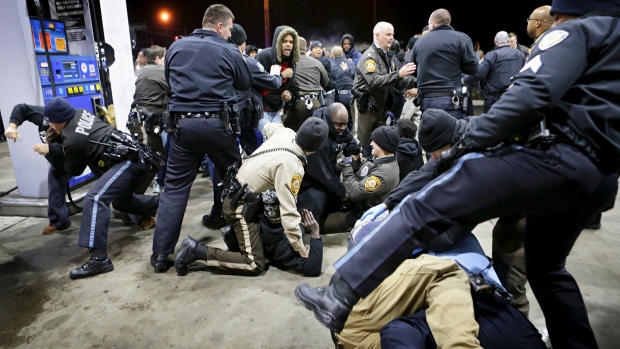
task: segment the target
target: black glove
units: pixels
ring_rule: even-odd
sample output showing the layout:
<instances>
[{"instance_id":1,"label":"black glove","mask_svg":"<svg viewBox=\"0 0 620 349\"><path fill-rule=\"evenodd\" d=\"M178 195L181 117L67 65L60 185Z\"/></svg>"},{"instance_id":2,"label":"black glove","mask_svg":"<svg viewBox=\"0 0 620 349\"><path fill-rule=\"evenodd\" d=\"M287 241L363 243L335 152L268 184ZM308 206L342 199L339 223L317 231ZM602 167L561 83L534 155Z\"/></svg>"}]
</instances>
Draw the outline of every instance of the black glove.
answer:
<instances>
[{"instance_id":1,"label":"black glove","mask_svg":"<svg viewBox=\"0 0 620 349\"><path fill-rule=\"evenodd\" d=\"M437 165L437 175L440 175L449 170L453 165L455 160L456 160L462 156L467 153L467 148L461 147L458 143L449 149L441 153L438 160Z\"/></svg>"}]
</instances>

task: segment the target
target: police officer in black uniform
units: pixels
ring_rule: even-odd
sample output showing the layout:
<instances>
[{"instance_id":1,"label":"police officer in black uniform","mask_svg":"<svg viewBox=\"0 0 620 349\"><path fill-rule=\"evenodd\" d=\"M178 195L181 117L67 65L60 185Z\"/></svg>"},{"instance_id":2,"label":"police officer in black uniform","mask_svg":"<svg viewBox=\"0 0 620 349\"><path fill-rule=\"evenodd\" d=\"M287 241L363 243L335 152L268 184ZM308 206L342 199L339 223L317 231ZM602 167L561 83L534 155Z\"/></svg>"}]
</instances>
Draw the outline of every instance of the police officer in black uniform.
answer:
<instances>
[{"instance_id":1,"label":"police officer in black uniform","mask_svg":"<svg viewBox=\"0 0 620 349\"><path fill-rule=\"evenodd\" d=\"M454 30L451 26L451 15L446 9L438 9L431 14L429 20L430 31L415 42L412 51L412 60L419 67L417 73L418 100L421 111L431 108L441 109L460 119L466 116L465 94L461 91L462 74L476 74L478 64L471 39L465 34Z\"/></svg>"},{"instance_id":2,"label":"police officer in black uniform","mask_svg":"<svg viewBox=\"0 0 620 349\"><path fill-rule=\"evenodd\" d=\"M151 152L147 145L142 145L144 151L135 153L127 148L125 154L118 152L116 157L105 157L109 153L106 144L124 138L133 141L130 135L114 130L111 125L94 116L84 109L74 109L64 98L56 97L49 101L43 112L53 130L61 137L62 149L64 156L64 170L71 175L81 175L88 166L94 174L100 177L87 193L84 201L78 246L90 248L91 257L86 263L70 272L70 279L85 278L96 274L110 272L115 268L107 254L107 239L109 222L111 214L110 203L119 211L144 217L140 223L141 227L151 227L160 201L157 196L134 194L134 189L143 178L151 174L152 163L151 158L141 156Z\"/></svg>"},{"instance_id":3,"label":"police officer in black uniform","mask_svg":"<svg viewBox=\"0 0 620 349\"><path fill-rule=\"evenodd\" d=\"M574 279L565 269L566 259L581 231L595 214L612 206L617 192L620 166L620 133L609 116L620 114L620 80L615 72L620 71L620 1L593 1L553 0L551 12L557 25L547 32L531 52L531 58L514 80L514 84L486 114L470 119L462 140L443 155L438 167L448 170L419 191L409 196L365 239L335 264L338 274L329 287L316 289L305 285L297 287L296 294L303 305L314 310L318 320L335 331L341 330L353 304L376 288L415 248L424 246L455 223L474 224L496 217L526 212L527 226L525 249L528 281L544 313L551 340L556 347L597 348L582 296ZM516 140L522 144L508 144Z\"/></svg>"},{"instance_id":4,"label":"police officer in black uniform","mask_svg":"<svg viewBox=\"0 0 620 349\"><path fill-rule=\"evenodd\" d=\"M252 86L251 70L236 46L229 42L234 16L225 5L215 4L208 7L203 18L203 28L197 29L189 36L174 42L170 47L166 56L165 69L166 78L172 90L172 97L169 103L169 110L174 130L169 151L165 184L165 191L161 197L161 206L153 241L153 253L151 257L151 264L157 272L165 272L168 268L168 255L173 253L177 243L191 187L201 162L206 153L212 161L221 176L240 156L237 140L230 124L237 116L238 109L233 108L238 98L235 90L249 90Z\"/></svg>"}]
</instances>

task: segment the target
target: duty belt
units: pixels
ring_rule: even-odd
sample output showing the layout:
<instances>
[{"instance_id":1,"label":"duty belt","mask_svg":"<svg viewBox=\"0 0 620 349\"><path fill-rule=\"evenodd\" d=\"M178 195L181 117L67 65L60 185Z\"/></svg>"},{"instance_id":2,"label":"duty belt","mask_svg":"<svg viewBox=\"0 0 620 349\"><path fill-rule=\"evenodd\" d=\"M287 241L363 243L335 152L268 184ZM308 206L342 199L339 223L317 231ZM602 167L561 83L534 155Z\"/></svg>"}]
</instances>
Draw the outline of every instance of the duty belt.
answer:
<instances>
[{"instance_id":1,"label":"duty belt","mask_svg":"<svg viewBox=\"0 0 620 349\"><path fill-rule=\"evenodd\" d=\"M451 91L439 91L437 92L423 92L422 95L423 98L446 97L450 97L453 96L453 92Z\"/></svg>"},{"instance_id":2,"label":"duty belt","mask_svg":"<svg viewBox=\"0 0 620 349\"><path fill-rule=\"evenodd\" d=\"M338 90L338 94L344 95L347 94L351 94L351 90Z\"/></svg>"},{"instance_id":3,"label":"duty belt","mask_svg":"<svg viewBox=\"0 0 620 349\"><path fill-rule=\"evenodd\" d=\"M217 112L190 112L182 113L172 112L171 115L180 119L193 118L219 118L221 114L220 110Z\"/></svg>"}]
</instances>

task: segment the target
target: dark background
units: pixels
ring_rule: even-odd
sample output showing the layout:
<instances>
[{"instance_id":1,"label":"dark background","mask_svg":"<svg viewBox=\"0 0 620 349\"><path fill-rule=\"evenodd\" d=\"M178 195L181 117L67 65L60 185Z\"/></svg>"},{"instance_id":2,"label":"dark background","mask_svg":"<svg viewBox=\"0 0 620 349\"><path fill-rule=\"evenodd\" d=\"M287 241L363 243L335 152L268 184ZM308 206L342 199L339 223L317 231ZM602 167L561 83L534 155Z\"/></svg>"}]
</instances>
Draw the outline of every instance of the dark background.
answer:
<instances>
[{"instance_id":1,"label":"dark background","mask_svg":"<svg viewBox=\"0 0 620 349\"><path fill-rule=\"evenodd\" d=\"M520 44L530 46L533 41L526 33L526 19L536 7L549 3L528 0L502 3L495 1L455 1L369 0L347 1L341 0L323 1L270 0L270 43L274 28L284 24L294 27L305 40L321 40L326 48L340 43L340 37L345 33L351 33L356 40L356 45L372 42L372 32L375 22L373 18L375 13L377 21L387 21L394 25L396 39L406 44L410 37L421 32L422 27L427 24L429 15L438 8L446 8L452 14L452 26L457 30L468 34L473 41L478 41L485 52L492 48L495 34L501 30L516 32ZM175 35L188 35L196 28L201 27L202 17L207 7L215 2L208 2L196 0L171 1L167 0L127 0L128 14L130 24L145 23L149 28L148 38L145 32L137 30L138 43L135 50L148 46L152 43L167 47L173 42ZM263 12L263 0L224 0L220 2L231 9L236 18L235 22L243 26L248 36L247 43L256 45L261 48L265 47ZM158 13L165 9L170 13L170 19L166 25L158 18ZM372 8L376 2L376 12Z\"/></svg>"}]
</instances>

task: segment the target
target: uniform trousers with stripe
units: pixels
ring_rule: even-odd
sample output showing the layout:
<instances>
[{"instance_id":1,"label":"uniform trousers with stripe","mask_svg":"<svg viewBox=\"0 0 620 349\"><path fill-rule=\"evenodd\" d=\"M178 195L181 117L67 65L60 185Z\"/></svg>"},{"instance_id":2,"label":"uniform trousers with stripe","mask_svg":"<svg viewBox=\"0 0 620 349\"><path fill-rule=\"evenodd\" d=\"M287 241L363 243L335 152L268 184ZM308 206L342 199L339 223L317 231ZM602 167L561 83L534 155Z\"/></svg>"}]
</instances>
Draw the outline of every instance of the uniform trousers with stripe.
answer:
<instances>
[{"instance_id":1,"label":"uniform trousers with stripe","mask_svg":"<svg viewBox=\"0 0 620 349\"><path fill-rule=\"evenodd\" d=\"M140 216L155 216L159 205L159 196L135 194L134 192L144 176L152 175L150 167L143 163L126 160L115 165L102 175L88 192L84 200L78 245L82 247L105 249L107 245L108 232L111 213L110 204L113 204L115 209L119 211Z\"/></svg>"},{"instance_id":2,"label":"uniform trousers with stripe","mask_svg":"<svg viewBox=\"0 0 620 349\"><path fill-rule=\"evenodd\" d=\"M216 267L226 272L242 275L253 276L259 275L265 268L265 255L262 240L260 234L260 225L258 221L254 222L248 222L244 219L242 214L243 206L243 200L240 200L236 207L231 207L230 202L230 197L225 197L223 204L224 216L227 223L231 225L236 235L239 244L240 252L227 251L214 247L209 246L207 250L207 266L212 267Z\"/></svg>"},{"instance_id":3,"label":"uniform trousers with stripe","mask_svg":"<svg viewBox=\"0 0 620 349\"><path fill-rule=\"evenodd\" d=\"M604 173L586 156L574 147L561 143L555 143L544 149L510 146L498 148L491 152L469 153L456 160L450 169L425 186L422 190L405 198L378 227L339 260L335 266L342 278L361 297L365 297L398 267L417 248L421 247L456 223L464 225L480 223L490 219L526 212L525 256L528 280L545 316L546 322L554 347L595 348L597 344L589 322L585 304L576 281L565 267L566 259L581 231L598 211L610 208L615 199L618 186L618 173Z\"/></svg>"}]
</instances>

